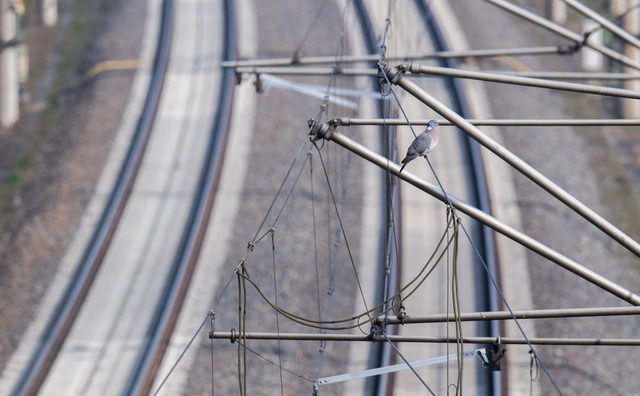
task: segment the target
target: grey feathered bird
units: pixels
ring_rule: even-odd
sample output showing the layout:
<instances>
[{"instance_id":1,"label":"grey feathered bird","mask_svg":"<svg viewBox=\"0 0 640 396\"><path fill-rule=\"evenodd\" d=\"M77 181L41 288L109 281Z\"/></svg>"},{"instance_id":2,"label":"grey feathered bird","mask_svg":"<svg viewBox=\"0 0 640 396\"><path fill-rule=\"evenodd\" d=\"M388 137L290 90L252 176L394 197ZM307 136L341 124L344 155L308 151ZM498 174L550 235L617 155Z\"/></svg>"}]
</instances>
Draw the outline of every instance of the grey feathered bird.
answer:
<instances>
[{"instance_id":1,"label":"grey feathered bird","mask_svg":"<svg viewBox=\"0 0 640 396\"><path fill-rule=\"evenodd\" d=\"M438 132L436 127L439 125L436 120L431 119L428 123L424 132L417 136L409 147L406 155L402 162L402 166L399 172L401 172L408 163L419 156L425 156L435 148L438 143Z\"/></svg>"}]
</instances>

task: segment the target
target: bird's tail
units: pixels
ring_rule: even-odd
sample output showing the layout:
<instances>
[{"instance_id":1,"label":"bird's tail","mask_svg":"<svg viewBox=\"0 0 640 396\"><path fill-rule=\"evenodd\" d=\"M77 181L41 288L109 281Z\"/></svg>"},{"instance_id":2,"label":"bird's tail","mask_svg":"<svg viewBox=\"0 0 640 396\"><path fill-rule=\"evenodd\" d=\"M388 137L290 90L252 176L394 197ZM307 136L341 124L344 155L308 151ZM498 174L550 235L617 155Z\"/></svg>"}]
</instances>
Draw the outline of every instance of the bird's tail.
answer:
<instances>
[{"instance_id":1,"label":"bird's tail","mask_svg":"<svg viewBox=\"0 0 640 396\"><path fill-rule=\"evenodd\" d=\"M400 169L399 173L401 173L404 168L406 165L406 163L403 163Z\"/></svg>"}]
</instances>

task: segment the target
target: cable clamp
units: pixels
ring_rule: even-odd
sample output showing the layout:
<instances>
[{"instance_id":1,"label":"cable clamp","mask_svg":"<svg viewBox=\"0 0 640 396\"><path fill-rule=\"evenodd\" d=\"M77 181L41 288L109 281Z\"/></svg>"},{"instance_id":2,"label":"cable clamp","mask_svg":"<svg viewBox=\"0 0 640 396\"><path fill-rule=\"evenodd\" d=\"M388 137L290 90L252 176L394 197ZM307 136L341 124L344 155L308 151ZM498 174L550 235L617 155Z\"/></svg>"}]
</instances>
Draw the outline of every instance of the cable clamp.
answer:
<instances>
[{"instance_id":1,"label":"cable clamp","mask_svg":"<svg viewBox=\"0 0 640 396\"><path fill-rule=\"evenodd\" d=\"M404 305L401 304L398 309L398 313L397 316L400 321L400 324L402 325L406 324L404 322L407 317L406 309Z\"/></svg>"},{"instance_id":2,"label":"cable clamp","mask_svg":"<svg viewBox=\"0 0 640 396\"><path fill-rule=\"evenodd\" d=\"M209 339L213 339L215 330L215 311L211 310L209 314L210 318L210 326Z\"/></svg>"},{"instance_id":3,"label":"cable clamp","mask_svg":"<svg viewBox=\"0 0 640 396\"><path fill-rule=\"evenodd\" d=\"M502 336L498 335L495 342L492 345L492 347L488 355L488 362L484 365L489 368L493 371L501 371L501 360L505 357L507 350L501 342L501 337Z\"/></svg>"},{"instance_id":4,"label":"cable clamp","mask_svg":"<svg viewBox=\"0 0 640 396\"><path fill-rule=\"evenodd\" d=\"M371 330L369 335L367 338L369 341L376 342L376 338L381 336L384 332L385 328L385 324L381 322L378 322L371 327Z\"/></svg>"},{"instance_id":5,"label":"cable clamp","mask_svg":"<svg viewBox=\"0 0 640 396\"><path fill-rule=\"evenodd\" d=\"M236 332L235 328L232 328L230 334L230 340L231 344L235 344L236 340Z\"/></svg>"}]
</instances>

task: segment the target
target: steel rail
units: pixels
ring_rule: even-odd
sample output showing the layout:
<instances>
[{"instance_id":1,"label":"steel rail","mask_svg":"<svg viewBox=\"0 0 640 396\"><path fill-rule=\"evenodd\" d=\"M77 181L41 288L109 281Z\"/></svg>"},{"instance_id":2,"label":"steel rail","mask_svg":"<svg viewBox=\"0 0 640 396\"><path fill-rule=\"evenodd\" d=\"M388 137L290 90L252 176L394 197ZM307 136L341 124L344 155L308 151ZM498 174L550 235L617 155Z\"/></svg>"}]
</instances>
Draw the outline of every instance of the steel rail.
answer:
<instances>
[{"instance_id":1,"label":"steel rail","mask_svg":"<svg viewBox=\"0 0 640 396\"><path fill-rule=\"evenodd\" d=\"M470 205L448 194L449 201L457 209L518 243L566 269L606 291L633 305L640 305L640 296L633 292L613 282L556 251L477 208ZM323 138L334 142L385 170L387 170L405 181L445 203L448 202L446 196L438 187L419 178L407 171L400 174L400 166L395 163L391 163L384 157L338 132L330 124L326 123L321 126L314 127L311 133L315 134L315 139Z\"/></svg>"},{"instance_id":2,"label":"steel rail","mask_svg":"<svg viewBox=\"0 0 640 396\"><path fill-rule=\"evenodd\" d=\"M462 313L458 316L451 314L437 314L425 316L410 316L400 317L392 315L378 318L375 323L384 326L388 324L421 324L450 322L455 320L468 321L504 320L521 319L545 319L568 318L593 317L620 316L640 316L640 307L634 306L629 307L608 307L586 308L552 309L536 310L502 311Z\"/></svg>"},{"instance_id":3,"label":"steel rail","mask_svg":"<svg viewBox=\"0 0 640 396\"><path fill-rule=\"evenodd\" d=\"M384 342L390 341L396 343L404 342L411 343L451 343L462 342L466 344L499 344L526 345L530 344L539 345L591 346L640 346L640 339L596 338L531 338L527 339L511 337L463 337L459 339L454 337L438 336L419 336L379 335L304 333L278 333L256 332L243 332L232 331L228 332L211 332L210 339L226 339L233 343L245 340L284 340L307 341Z\"/></svg>"},{"instance_id":4,"label":"steel rail","mask_svg":"<svg viewBox=\"0 0 640 396\"><path fill-rule=\"evenodd\" d=\"M600 229L631 252L640 258L640 244L627 235L580 201L554 183L545 176L463 118L404 76L398 69L389 68L385 71L392 83L400 87L449 120L477 141L520 172L584 218Z\"/></svg>"},{"instance_id":5,"label":"steel rail","mask_svg":"<svg viewBox=\"0 0 640 396\"><path fill-rule=\"evenodd\" d=\"M613 33L637 48L640 48L640 40L632 34L613 23L598 13L577 0L560 0L570 6L579 12L592 19Z\"/></svg>"},{"instance_id":6,"label":"steel rail","mask_svg":"<svg viewBox=\"0 0 640 396\"><path fill-rule=\"evenodd\" d=\"M218 106L211 132L211 137L208 145L205 163L188 220L164 291L157 306L154 318L149 325L147 345L140 352L136 365L128 380L124 394L141 396L150 394L157 374L174 329L197 262L207 228L220 175L224 146L227 138L235 80L232 70L226 68L223 72L220 89L218 93ZM236 30L234 0L226 0L222 3L224 7L225 35L222 59L234 59L236 50L235 37Z\"/></svg>"},{"instance_id":7,"label":"steel rail","mask_svg":"<svg viewBox=\"0 0 640 396\"><path fill-rule=\"evenodd\" d=\"M173 15L173 0L164 0L162 6L160 28L149 86L141 114L137 122L134 135L115 184L96 229L71 281L46 327L47 331L40 340L40 346L29 362L29 368L21 377L11 395L33 395L37 394L56 358L77 316L105 255L123 211L141 162L151 131L161 92L168 63Z\"/></svg>"},{"instance_id":8,"label":"steel rail","mask_svg":"<svg viewBox=\"0 0 640 396\"><path fill-rule=\"evenodd\" d=\"M640 119L472 119L470 118L466 120L472 124L478 126L640 126ZM359 126L382 125L393 125L397 126L410 125L426 125L430 119L415 119L407 121L403 119L355 118L341 117L330 120L331 124L337 126ZM437 119L440 126L451 126L455 124L446 119Z\"/></svg>"},{"instance_id":9,"label":"steel rail","mask_svg":"<svg viewBox=\"0 0 640 396\"><path fill-rule=\"evenodd\" d=\"M501 8L519 17L536 24L580 45L585 45L627 66L640 70L640 64L632 59L620 53L598 44L587 40L581 35L563 27L505 0L485 0L485 1Z\"/></svg>"}]
</instances>

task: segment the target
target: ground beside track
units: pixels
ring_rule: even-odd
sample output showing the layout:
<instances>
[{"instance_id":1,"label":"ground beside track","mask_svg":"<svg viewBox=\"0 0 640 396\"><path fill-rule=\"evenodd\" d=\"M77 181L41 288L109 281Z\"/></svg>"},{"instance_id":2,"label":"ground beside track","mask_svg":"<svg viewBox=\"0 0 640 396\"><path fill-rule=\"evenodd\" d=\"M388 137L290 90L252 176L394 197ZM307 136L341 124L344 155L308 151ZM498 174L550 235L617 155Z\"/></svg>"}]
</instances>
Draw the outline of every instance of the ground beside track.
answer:
<instances>
[{"instance_id":1,"label":"ground beside track","mask_svg":"<svg viewBox=\"0 0 640 396\"><path fill-rule=\"evenodd\" d=\"M141 0L113 1L60 1L61 23L58 29L66 29L64 50L69 52L68 45L80 43L71 56L68 52L59 53L64 64L55 76L57 87L49 87L47 109L41 112L42 103L24 103L21 121L14 131L3 131L0 141L4 158L15 158L3 168L4 187L7 175L17 188L4 190L0 252L0 339L0 370L3 368L33 316L50 280L73 238L82 216L95 188L120 122L122 113L127 103L135 71L108 72L87 81L84 74L96 62L113 59L134 59L139 56L141 41L130 38L142 36L147 2ZM30 47L32 72L40 75L47 66L54 47L57 29L44 29L29 25L25 38ZM36 100L39 80L34 78L30 84L32 100ZM73 35L90 35L84 43ZM32 110L37 110L34 122L28 122ZM42 40L43 35L52 38L47 42Z\"/></svg>"}]
</instances>

